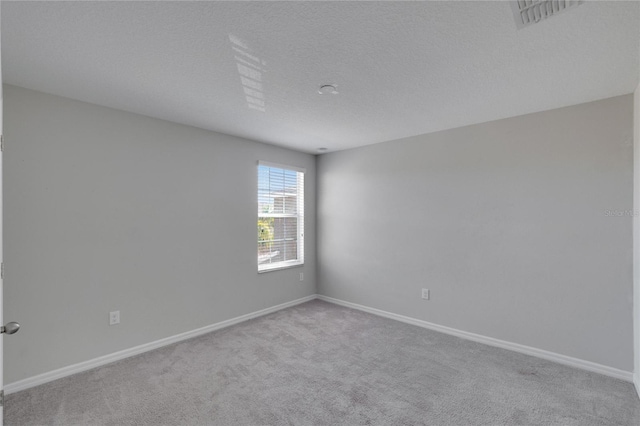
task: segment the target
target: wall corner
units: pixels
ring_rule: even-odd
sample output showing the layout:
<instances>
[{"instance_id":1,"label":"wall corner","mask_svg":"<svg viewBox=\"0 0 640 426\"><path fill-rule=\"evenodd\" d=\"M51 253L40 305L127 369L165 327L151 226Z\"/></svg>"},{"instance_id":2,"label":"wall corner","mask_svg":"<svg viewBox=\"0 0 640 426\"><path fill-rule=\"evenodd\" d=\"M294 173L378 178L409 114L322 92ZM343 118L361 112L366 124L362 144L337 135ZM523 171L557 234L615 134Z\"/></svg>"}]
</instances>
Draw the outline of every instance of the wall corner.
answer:
<instances>
[{"instance_id":1,"label":"wall corner","mask_svg":"<svg viewBox=\"0 0 640 426\"><path fill-rule=\"evenodd\" d=\"M633 330L634 364L634 382L637 392L640 398L640 215L637 213L640 212L640 86L639 84L634 93L633 122L634 122L633 161L633 174L633 204L634 208L633 223Z\"/></svg>"}]
</instances>

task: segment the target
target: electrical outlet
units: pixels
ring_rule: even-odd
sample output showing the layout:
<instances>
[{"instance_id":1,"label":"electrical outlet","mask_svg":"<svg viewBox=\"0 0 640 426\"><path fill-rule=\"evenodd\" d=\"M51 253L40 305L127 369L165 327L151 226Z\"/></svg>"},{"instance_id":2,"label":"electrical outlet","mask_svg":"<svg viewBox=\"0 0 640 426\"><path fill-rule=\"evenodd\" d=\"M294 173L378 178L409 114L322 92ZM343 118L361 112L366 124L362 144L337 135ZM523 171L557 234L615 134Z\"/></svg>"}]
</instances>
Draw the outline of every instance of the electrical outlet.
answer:
<instances>
[{"instance_id":1,"label":"electrical outlet","mask_svg":"<svg viewBox=\"0 0 640 426\"><path fill-rule=\"evenodd\" d=\"M118 311L113 311L109 313L109 325L116 325L120 323L120 312Z\"/></svg>"},{"instance_id":2,"label":"electrical outlet","mask_svg":"<svg viewBox=\"0 0 640 426\"><path fill-rule=\"evenodd\" d=\"M428 300L430 299L429 290L423 288L422 291L421 296L422 294L422 299Z\"/></svg>"},{"instance_id":3,"label":"electrical outlet","mask_svg":"<svg viewBox=\"0 0 640 426\"><path fill-rule=\"evenodd\" d=\"M302 272L301 271L300 276L299 280L301 281L304 281L304 273Z\"/></svg>"}]
</instances>

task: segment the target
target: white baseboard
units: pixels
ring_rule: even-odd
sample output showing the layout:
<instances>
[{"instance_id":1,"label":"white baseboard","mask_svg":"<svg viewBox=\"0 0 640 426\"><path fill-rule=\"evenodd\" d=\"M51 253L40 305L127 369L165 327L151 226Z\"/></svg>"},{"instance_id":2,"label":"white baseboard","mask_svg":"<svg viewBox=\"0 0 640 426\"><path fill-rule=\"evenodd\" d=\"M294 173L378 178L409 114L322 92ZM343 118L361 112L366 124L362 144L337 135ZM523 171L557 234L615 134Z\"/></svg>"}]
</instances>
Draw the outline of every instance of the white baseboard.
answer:
<instances>
[{"instance_id":1,"label":"white baseboard","mask_svg":"<svg viewBox=\"0 0 640 426\"><path fill-rule=\"evenodd\" d=\"M243 315L207 326L158 340L72 365L8 384L4 386L5 394L10 394L81 372L133 356L171 344L185 340L224 328L258 317L316 299L316 294L288 302L258 311Z\"/></svg>"},{"instance_id":2,"label":"white baseboard","mask_svg":"<svg viewBox=\"0 0 640 426\"><path fill-rule=\"evenodd\" d=\"M205 334L306 302L317 298L324 301L351 308L458 337L544 359L573 367L590 371L634 383L640 397L640 371L636 374L591 362L539 349L484 336L381 310L321 295L314 295L309 296L237 317L183 333L72 365L5 385L5 394L10 394L104 365L158 348Z\"/></svg>"},{"instance_id":3,"label":"white baseboard","mask_svg":"<svg viewBox=\"0 0 640 426\"><path fill-rule=\"evenodd\" d=\"M509 350L555 362L572 367L581 369L601 374L623 380L629 382L634 382L634 373L575 358L527 346L488 337L456 329L401 315L329 297L322 295L318 295L317 298L324 301L370 313L376 315L396 320L428 329L496 347ZM640 379L636 381L636 388L640 387Z\"/></svg>"}]
</instances>

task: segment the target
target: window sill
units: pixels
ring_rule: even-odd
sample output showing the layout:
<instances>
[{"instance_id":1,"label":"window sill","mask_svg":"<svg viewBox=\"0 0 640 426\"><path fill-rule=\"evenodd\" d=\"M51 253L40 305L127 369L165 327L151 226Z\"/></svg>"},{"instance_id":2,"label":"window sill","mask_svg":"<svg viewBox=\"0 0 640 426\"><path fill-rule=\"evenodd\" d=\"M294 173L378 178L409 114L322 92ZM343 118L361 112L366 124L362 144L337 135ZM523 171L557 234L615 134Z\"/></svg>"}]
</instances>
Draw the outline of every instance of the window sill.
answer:
<instances>
[{"instance_id":1,"label":"window sill","mask_svg":"<svg viewBox=\"0 0 640 426\"><path fill-rule=\"evenodd\" d=\"M276 265L272 266L264 267L258 269L258 274L274 271L304 266L304 262L294 262L290 263L280 263Z\"/></svg>"}]
</instances>

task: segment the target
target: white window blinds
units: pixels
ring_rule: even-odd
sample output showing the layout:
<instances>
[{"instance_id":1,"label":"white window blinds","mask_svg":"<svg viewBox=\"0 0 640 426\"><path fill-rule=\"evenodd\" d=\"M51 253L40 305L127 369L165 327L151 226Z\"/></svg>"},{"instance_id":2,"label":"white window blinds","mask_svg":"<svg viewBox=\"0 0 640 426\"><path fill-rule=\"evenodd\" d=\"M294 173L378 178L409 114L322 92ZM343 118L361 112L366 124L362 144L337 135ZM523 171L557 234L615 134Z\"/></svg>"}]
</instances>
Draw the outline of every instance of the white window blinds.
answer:
<instances>
[{"instance_id":1,"label":"white window blinds","mask_svg":"<svg viewBox=\"0 0 640 426\"><path fill-rule=\"evenodd\" d=\"M303 264L304 260L304 169L259 162L258 170L258 270L262 271Z\"/></svg>"}]
</instances>

